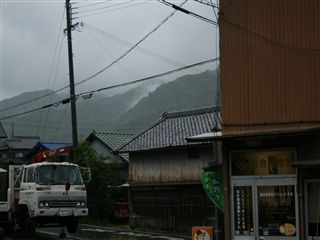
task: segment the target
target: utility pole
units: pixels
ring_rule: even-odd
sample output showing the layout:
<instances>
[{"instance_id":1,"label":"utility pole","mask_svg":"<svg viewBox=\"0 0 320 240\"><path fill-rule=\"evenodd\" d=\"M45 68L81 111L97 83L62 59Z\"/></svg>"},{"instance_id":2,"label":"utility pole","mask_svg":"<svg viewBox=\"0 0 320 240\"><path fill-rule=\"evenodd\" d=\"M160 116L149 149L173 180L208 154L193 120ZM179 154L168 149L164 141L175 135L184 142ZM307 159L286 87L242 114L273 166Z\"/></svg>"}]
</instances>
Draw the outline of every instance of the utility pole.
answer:
<instances>
[{"instance_id":1,"label":"utility pole","mask_svg":"<svg viewBox=\"0 0 320 240\"><path fill-rule=\"evenodd\" d=\"M71 112L72 130L72 134L73 146L77 146L78 144L77 122L76 105L75 90L74 79L73 60L72 39L72 28L74 27L72 24L72 16L71 12L72 8L71 7L70 0L66 0L66 13L67 27L66 31L67 31L68 46L68 50L69 70L70 90L70 98Z\"/></svg>"}]
</instances>

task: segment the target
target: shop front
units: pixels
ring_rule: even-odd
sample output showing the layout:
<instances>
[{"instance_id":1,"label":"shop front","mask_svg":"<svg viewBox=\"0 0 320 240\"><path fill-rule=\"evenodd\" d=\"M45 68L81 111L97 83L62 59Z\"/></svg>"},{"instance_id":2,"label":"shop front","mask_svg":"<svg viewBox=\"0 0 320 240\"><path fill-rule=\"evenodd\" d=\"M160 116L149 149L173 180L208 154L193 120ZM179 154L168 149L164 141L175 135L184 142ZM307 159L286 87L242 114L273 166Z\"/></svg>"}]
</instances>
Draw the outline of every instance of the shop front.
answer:
<instances>
[{"instance_id":1,"label":"shop front","mask_svg":"<svg viewBox=\"0 0 320 240\"><path fill-rule=\"evenodd\" d=\"M214 133L196 136L190 140L209 140L222 142L222 155L221 159L222 167L224 191L224 239L231 240L257 240L262 239L267 240L288 239L311 240L320 240L320 134L318 129L313 129L289 131L271 131L267 133L255 133L251 135L246 133Z\"/></svg>"},{"instance_id":2,"label":"shop front","mask_svg":"<svg viewBox=\"0 0 320 240\"><path fill-rule=\"evenodd\" d=\"M230 186L231 234L231 238L236 240L279 239L299 239L298 203L297 188L296 170L292 165L296 158L296 151L293 149L275 149L270 150L240 151L231 151L229 156L230 162Z\"/></svg>"}]
</instances>

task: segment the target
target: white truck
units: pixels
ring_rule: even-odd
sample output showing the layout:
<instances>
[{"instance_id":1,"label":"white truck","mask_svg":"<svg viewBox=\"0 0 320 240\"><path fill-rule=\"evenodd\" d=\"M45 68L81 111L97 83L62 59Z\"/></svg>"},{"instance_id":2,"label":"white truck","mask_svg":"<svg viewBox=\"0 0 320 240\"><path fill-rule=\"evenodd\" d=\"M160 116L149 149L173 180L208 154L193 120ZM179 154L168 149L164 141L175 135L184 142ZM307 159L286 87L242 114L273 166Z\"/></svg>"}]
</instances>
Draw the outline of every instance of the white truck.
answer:
<instances>
[{"instance_id":1,"label":"white truck","mask_svg":"<svg viewBox=\"0 0 320 240\"><path fill-rule=\"evenodd\" d=\"M12 232L18 230L27 235L31 235L35 232L36 227L47 226L62 226L61 237L65 236L63 229L65 226L69 233L75 233L78 228L79 217L80 218L88 215L86 186L85 188L82 176L83 171L78 165L66 162L47 162L43 162L20 166L14 165L9 165L8 170L0 169L0 226L6 232ZM88 168L85 172L90 174Z\"/></svg>"}]
</instances>

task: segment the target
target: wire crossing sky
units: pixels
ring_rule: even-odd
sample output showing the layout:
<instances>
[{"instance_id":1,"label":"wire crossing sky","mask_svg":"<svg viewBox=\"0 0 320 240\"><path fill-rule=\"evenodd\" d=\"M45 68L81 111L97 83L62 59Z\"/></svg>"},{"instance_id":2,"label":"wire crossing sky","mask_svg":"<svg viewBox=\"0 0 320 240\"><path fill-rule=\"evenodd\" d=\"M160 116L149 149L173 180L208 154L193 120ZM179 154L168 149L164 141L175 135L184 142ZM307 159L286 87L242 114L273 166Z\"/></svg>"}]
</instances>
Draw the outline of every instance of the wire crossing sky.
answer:
<instances>
[{"instance_id":1,"label":"wire crossing sky","mask_svg":"<svg viewBox=\"0 0 320 240\"><path fill-rule=\"evenodd\" d=\"M217 57L216 41L217 27L185 14L178 11L158 29L144 41L139 43L140 51L125 45L97 34L98 41L92 40L92 34L85 27L74 29L73 36L75 75L75 82L87 82L76 87L76 92L84 92L90 89L98 89L104 86L124 83L137 79L172 70L176 68L173 62L180 63L185 66L195 62ZM61 33L61 18L64 14L65 2L61 0L53 1L49 0L35 1L0 0L1 21L0 26L0 45L1 49L0 64L0 101L28 91L40 90L50 88L56 91L68 90L68 80L66 36ZM73 23L84 22L92 27L111 34L119 39L123 39L129 43L137 43L158 25L174 10L156 0L127 1L103 0L105 1L73 1ZM213 21L217 20L208 1L197 1L189 0L184 4L183 8ZM211 63L202 66L199 70L213 69L217 64ZM166 61L150 56L146 52L152 53L171 61ZM171 2L178 6L185 1L176 0ZM95 74L110 65L106 70L91 78ZM120 68L115 61L120 58L119 63L123 66ZM180 75L173 75L166 78L173 79ZM106 57L105 52L109 52L111 56ZM62 39L57 41L60 34ZM62 27L66 28L64 21ZM0 111L4 110L0 105ZM129 50L130 54L126 54Z\"/></svg>"}]
</instances>

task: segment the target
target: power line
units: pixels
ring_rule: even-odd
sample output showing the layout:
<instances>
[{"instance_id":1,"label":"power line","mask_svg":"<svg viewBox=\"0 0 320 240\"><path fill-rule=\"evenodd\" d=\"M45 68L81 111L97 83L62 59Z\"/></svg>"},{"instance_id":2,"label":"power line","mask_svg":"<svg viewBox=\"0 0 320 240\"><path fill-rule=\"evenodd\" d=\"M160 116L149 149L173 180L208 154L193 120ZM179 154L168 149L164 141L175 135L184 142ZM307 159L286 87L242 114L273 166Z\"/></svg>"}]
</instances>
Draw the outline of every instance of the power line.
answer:
<instances>
[{"instance_id":1,"label":"power line","mask_svg":"<svg viewBox=\"0 0 320 240\"><path fill-rule=\"evenodd\" d=\"M84 10L81 10L81 13L83 13L95 11L104 9L116 7L118 6L127 4L132 2L135 0L128 0L130 1L122 2L121 2L117 4L105 6L97 8Z\"/></svg>"},{"instance_id":2,"label":"power line","mask_svg":"<svg viewBox=\"0 0 320 240\"><path fill-rule=\"evenodd\" d=\"M55 132L52 138L52 141L54 141L54 138L55 140L57 134L61 127L62 122L64 118L66 111L68 107L69 103L65 105L65 109L64 110L61 118L55 130ZM47 129L47 124L46 127Z\"/></svg>"},{"instance_id":3,"label":"power line","mask_svg":"<svg viewBox=\"0 0 320 240\"><path fill-rule=\"evenodd\" d=\"M80 96L84 98L89 94L90 96L94 93L111 89L126 86L132 85L140 82L144 82L156 78L165 76L174 73L178 72L194 67L210 63L211 62L217 61L220 59L218 58L213 58L215 59L211 59L196 63L188 65L184 67L172 70L155 75L144 78L129 82L113 85L90 91L80 93L76 95L76 98ZM56 107L62 104L66 104L70 102L70 97L65 99L40 107L27 111L0 118L0 121L24 115L42 110L48 108L52 107Z\"/></svg>"},{"instance_id":4,"label":"power line","mask_svg":"<svg viewBox=\"0 0 320 240\"><path fill-rule=\"evenodd\" d=\"M94 6L103 4L107 3L104 1L99 1L101 2L97 2L89 4L77 6L78 9L83 8ZM71 3L74 4L76 3Z\"/></svg>"},{"instance_id":5,"label":"power line","mask_svg":"<svg viewBox=\"0 0 320 240\"><path fill-rule=\"evenodd\" d=\"M122 59L126 56L140 44L151 35L155 32L166 22L175 14L177 10L175 10L172 12L163 20L153 29L148 33L141 39L124 53L114 61L99 71L87 78L75 84L76 86L84 83L94 78L102 73L111 67ZM184 5L187 1L188 0L185 0L180 6Z\"/></svg>"},{"instance_id":6,"label":"power line","mask_svg":"<svg viewBox=\"0 0 320 240\"><path fill-rule=\"evenodd\" d=\"M217 6L211 2L210 2L203 0L192 0L194 1L205 5L210 6L214 8L218 8L218 6Z\"/></svg>"},{"instance_id":7,"label":"power line","mask_svg":"<svg viewBox=\"0 0 320 240\"><path fill-rule=\"evenodd\" d=\"M182 63L169 58L150 50L144 48L140 46L138 46L137 45L136 50L141 52L142 53L149 56L160 60L167 63L175 66L176 67L181 67L185 65ZM106 32L91 25L87 23L85 23L87 31L88 30L92 30L97 33L104 36L105 38L113 41L119 44L127 47L128 46L132 46L133 44L123 39L112 34Z\"/></svg>"},{"instance_id":8,"label":"power line","mask_svg":"<svg viewBox=\"0 0 320 240\"><path fill-rule=\"evenodd\" d=\"M219 13L220 15L222 13L223 15L223 11L224 11L230 6L231 6L234 1L235 0L229 0L229 2L228 2L220 8Z\"/></svg>"},{"instance_id":9,"label":"power line","mask_svg":"<svg viewBox=\"0 0 320 240\"><path fill-rule=\"evenodd\" d=\"M123 87L126 86L131 85L142 82L165 76L170 74L182 71L187 69L190 68L206 64L212 62L218 61L220 59L218 58L214 58L216 59L211 59L200 62L182 67L177 69L172 70L155 75L148 77L136 80L129 82L119 84L111 86L101 88L96 90L90 91L85 92L78 95L80 96L88 94L93 94L93 93L111 89L119 87Z\"/></svg>"},{"instance_id":10,"label":"power line","mask_svg":"<svg viewBox=\"0 0 320 240\"><path fill-rule=\"evenodd\" d=\"M159 2L166 5L171 7L179 11L194 17L199 19L205 22L218 26L218 23L200 15L186 9L171 3L165 0L158 0L158 2Z\"/></svg>"},{"instance_id":11,"label":"power line","mask_svg":"<svg viewBox=\"0 0 320 240\"><path fill-rule=\"evenodd\" d=\"M54 54L50 71L50 76L48 80L47 87L48 90L50 85L50 80L53 79L53 88L54 88L57 77L58 67L58 63L61 56L62 49L63 43L62 33L64 18L65 10L64 8L61 18L61 24L60 22L59 33L56 42L55 50ZM50 112L50 108L47 113L47 115L45 123L47 124ZM41 112L40 117L40 123L42 122L43 112ZM37 131L37 135L39 135L40 128L38 128ZM52 100L53 94L52 96L51 94L50 103ZM54 72L54 69L55 64L56 62L56 68ZM44 100L43 103L44 105Z\"/></svg>"},{"instance_id":12,"label":"power line","mask_svg":"<svg viewBox=\"0 0 320 240\"><path fill-rule=\"evenodd\" d=\"M122 59L127 55L135 48L140 44L152 34L155 32L166 22L175 14L177 10L175 10L172 12L154 28L128 50L114 61L113 62L94 74L87 78L75 84L75 86L77 86L90 80L99 75L106 70ZM22 103L11 106L0 110L0 113L6 111L11 110L29 103L36 101L54 94L66 89L70 87L67 85L50 93L31 99ZM179 5L182 6L188 1L186 0L184 2Z\"/></svg>"},{"instance_id":13,"label":"power line","mask_svg":"<svg viewBox=\"0 0 320 240\"><path fill-rule=\"evenodd\" d=\"M84 18L94 16L101 14L112 12L119 10L125 9L127 8L134 7L148 3L146 2L139 2L141 3L137 3L127 6L120 7L108 10L107 10L100 12L89 14L84 15L80 15L79 18Z\"/></svg>"}]
</instances>

